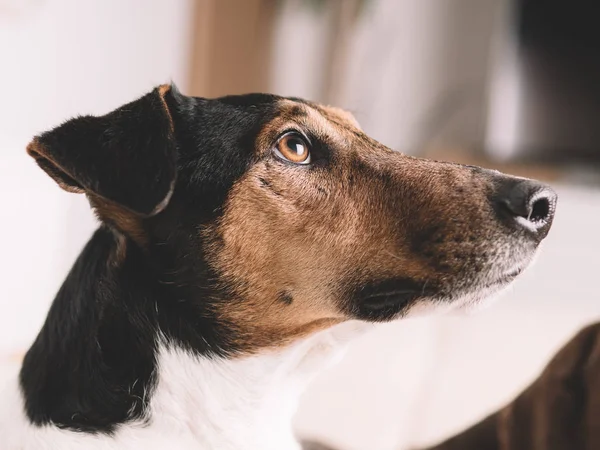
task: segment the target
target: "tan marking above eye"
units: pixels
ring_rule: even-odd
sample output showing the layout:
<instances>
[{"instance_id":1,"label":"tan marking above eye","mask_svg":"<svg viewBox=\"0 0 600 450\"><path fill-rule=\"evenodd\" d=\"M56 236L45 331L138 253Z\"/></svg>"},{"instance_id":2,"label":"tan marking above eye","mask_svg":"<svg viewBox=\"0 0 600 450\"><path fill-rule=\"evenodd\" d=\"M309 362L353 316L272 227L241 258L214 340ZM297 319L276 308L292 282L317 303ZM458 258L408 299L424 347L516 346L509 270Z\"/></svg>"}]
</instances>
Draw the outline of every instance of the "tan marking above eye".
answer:
<instances>
[{"instance_id":1,"label":"tan marking above eye","mask_svg":"<svg viewBox=\"0 0 600 450\"><path fill-rule=\"evenodd\" d=\"M303 136L295 132L290 132L281 137L277 142L274 149L276 155L281 158L296 164L309 164L311 159L309 143L307 141Z\"/></svg>"}]
</instances>

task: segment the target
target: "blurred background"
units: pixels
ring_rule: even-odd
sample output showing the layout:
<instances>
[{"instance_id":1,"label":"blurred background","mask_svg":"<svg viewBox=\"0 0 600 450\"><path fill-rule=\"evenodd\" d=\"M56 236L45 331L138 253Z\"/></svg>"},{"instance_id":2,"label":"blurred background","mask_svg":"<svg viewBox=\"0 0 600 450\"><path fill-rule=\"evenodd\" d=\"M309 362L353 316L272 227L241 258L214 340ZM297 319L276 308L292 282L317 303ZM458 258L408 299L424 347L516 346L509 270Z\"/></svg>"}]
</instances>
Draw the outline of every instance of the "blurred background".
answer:
<instances>
[{"instance_id":1,"label":"blurred background","mask_svg":"<svg viewBox=\"0 0 600 450\"><path fill-rule=\"evenodd\" d=\"M522 0L137 0L0 0L0 240L0 376L11 374L43 322L48 306L74 259L96 225L84 197L63 192L26 156L24 148L33 135L78 114L103 114L165 82L174 81L182 92L201 97L259 91L298 96L352 110L366 132L390 147L409 154L481 165L550 182L560 194L555 224L536 263L497 304L473 316L413 319L384 326L355 344L342 363L319 378L304 398L295 424L301 436L318 438L344 449L392 450L433 442L457 431L508 401L534 378L551 356L579 327L599 319L600 169L600 33L592 1Z\"/></svg>"}]
</instances>

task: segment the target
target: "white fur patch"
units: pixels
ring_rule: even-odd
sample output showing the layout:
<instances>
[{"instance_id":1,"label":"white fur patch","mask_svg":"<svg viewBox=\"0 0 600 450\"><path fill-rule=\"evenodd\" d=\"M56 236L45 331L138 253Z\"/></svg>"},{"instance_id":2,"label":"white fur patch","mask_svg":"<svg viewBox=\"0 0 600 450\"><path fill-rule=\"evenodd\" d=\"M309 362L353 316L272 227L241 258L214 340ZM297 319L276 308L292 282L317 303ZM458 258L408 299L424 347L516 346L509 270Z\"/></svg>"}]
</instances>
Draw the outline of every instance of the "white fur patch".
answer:
<instances>
[{"instance_id":1,"label":"white fur patch","mask_svg":"<svg viewBox=\"0 0 600 450\"><path fill-rule=\"evenodd\" d=\"M2 449L13 450L162 450L166 449L189 450L212 449L227 450L299 450L291 425L299 397L309 381L320 371L341 357L349 340L373 327L368 324L349 322L318 333L287 348L254 356L232 359L199 357L164 342L159 345L157 387L152 395L148 421L127 423L119 428L113 436L98 435L62 430L52 425L37 427L30 424L23 410L23 401L17 380L13 380L1 397L3 402L0 408L0 440Z\"/></svg>"}]
</instances>

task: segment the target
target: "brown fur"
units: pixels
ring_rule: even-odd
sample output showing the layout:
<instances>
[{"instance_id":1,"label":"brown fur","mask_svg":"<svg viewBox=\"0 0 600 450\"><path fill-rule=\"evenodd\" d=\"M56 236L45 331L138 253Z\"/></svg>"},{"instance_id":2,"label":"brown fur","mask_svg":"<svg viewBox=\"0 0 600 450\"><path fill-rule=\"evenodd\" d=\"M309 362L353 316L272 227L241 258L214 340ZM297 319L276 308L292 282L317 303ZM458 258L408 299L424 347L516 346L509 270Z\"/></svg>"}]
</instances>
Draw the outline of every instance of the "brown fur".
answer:
<instances>
[{"instance_id":1,"label":"brown fur","mask_svg":"<svg viewBox=\"0 0 600 450\"><path fill-rule=\"evenodd\" d=\"M312 105L324 116L342 123L347 127L351 128L362 129L359 123L356 119L353 114L343 109L337 107L326 105Z\"/></svg>"},{"instance_id":2,"label":"brown fur","mask_svg":"<svg viewBox=\"0 0 600 450\"><path fill-rule=\"evenodd\" d=\"M220 313L224 319L242 326L245 346L251 348L284 344L307 333L352 318L340 304L348 285L401 276L418 280L425 285L450 289L465 282L459 275L467 268L478 269L483 265L476 259L486 242L498 235L497 224L485 195L485 179L465 167L410 158L391 151L362 133L348 114L336 109L283 100L280 105L280 115L263 128L256 139L256 152L258 161L232 189L221 221L206 231L206 240L219 236L210 247L213 265L234 286L241 300L223 305ZM328 170L307 170L273 161L267 157L278 135L292 128L314 136L331 147L335 160ZM284 289L291 299L288 305L277 300ZM396 197L401 191L403 195L402 202Z\"/></svg>"},{"instance_id":3,"label":"brown fur","mask_svg":"<svg viewBox=\"0 0 600 450\"><path fill-rule=\"evenodd\" d=\"M142 219L138 216L115 203L90 193L88 196L91 204L94 208L99 219L104 222L113 227L117 233L121 233L130 238L139 245L143 247L147 244L147 238Z\"/></svg>"},{"instance_id":4,"label":"brown fur","mask_svg":"<svg viewBox=\"0 0 600 450\"><path fill-rule=\"evenodd\" d=\"M27 145L27 153L36 160L36 161L55 181L61 188L68 192L75 193L82 193L85 191L72 183L69 183L65 177L66 171L51 157L46 149L39 142L37 138Z\"/></svg>"},{"instance_id":5,"label":"brown fur","mask_svg":"<svg viewBox=\"0 0 600 450\"><path fill-rule=\"evenodd\" d=\"M166 94L172 89L171 85L166 84L158 87L158 91L159 95L164 107L167 114L170 125L171 132L175 131L174 130L174 124L172 116L165 99Z\"/></svg>"}]
</instances>

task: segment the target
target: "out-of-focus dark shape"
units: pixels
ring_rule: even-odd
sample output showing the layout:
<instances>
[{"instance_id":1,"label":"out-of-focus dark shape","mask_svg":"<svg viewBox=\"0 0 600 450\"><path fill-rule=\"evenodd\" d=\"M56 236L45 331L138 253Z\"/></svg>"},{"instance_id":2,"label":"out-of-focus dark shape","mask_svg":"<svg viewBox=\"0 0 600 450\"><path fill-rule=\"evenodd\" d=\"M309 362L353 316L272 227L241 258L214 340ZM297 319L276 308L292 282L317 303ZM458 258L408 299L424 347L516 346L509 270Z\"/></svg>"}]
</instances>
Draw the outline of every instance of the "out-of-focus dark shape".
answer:
<instances>
[{"instance_id":1,"label":"out-of-focus dark shape","mask_svg":"<svg viewBox=\"0 0 600 450\"><path fill-rule=\"evenodd\" d=\"M559 351L536 381L510 404L469 429L429 450L588 450L600 448L600 322L584 329Z\"/></svg>"},{"instance_id":2,"label":"out-of-focus dark shape","mask_svg":"<svg viewBox=\"0 0 600 450\"><path fill-rule=\"evenodd\" d=\"M515 159L572 163L591 162L600 163L600 129L598 122L600 111L600 30L597 19L598 5L590 0L574 0L567 2L560 0L517 0L514 5L513 24L513 34L510 38L516 56L512 59L515 89L515 95L504 99L506 116L514 122L514 138L510 144L500 144L492 139L492 145L498 153ZM502 148L503 145L513 148Z\"/></svg>"},{"instance_id":3,"label":"out-of-focus dark shape","mask_svg":"<svg viewBox=\"0 0 600 450\"><path fill-rule=\"evenodd\" d=\"M303 441L302 440L301 445L302 450L334 450L333 448L324 444L314 441Z\"/></svg>"}]
</instances>

